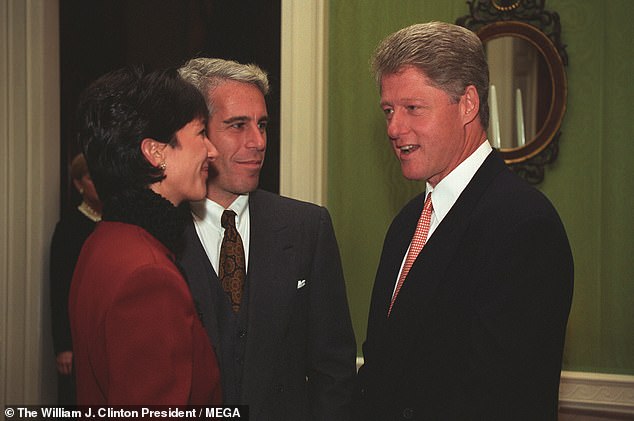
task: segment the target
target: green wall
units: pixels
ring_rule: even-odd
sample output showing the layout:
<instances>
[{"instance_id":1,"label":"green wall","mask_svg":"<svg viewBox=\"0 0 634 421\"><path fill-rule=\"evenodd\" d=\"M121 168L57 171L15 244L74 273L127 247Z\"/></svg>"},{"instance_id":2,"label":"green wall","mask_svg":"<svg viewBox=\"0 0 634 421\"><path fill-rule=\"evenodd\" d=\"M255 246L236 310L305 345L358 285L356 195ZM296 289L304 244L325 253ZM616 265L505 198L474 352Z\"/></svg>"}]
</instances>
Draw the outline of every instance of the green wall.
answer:
<instances>
[{"instance_id":1,"label":"green wall","mask_svg":"<svg viewBox=\"0 0 634 421\"><path fill-rule=\"evenodd\" d=\"M547 169L545 182L538 187L554 202L566 226L575 258L575 291L564 358L564 369L626 374L634 374L634 242L634 219L633 215L634 173L628 166L634 155L634 141L629 139L634 130L633 102L634 94L634 0L547 0L546 8L560 13L563 39L569 56L568 75L568 109L563 123L558 161ZM370 294L385 231L396 213L408 199L425 188L422 183L409 182L402 178L398 164L388 147L384 121L378 106L378 94L369 71L369 58L376 44L386 35L412 23L436 20L451 22L469 12L465 0L329 0L329 34L328 201L341 249L353 320L359 346L364 341Z\"/></svg>"}]
</instances>

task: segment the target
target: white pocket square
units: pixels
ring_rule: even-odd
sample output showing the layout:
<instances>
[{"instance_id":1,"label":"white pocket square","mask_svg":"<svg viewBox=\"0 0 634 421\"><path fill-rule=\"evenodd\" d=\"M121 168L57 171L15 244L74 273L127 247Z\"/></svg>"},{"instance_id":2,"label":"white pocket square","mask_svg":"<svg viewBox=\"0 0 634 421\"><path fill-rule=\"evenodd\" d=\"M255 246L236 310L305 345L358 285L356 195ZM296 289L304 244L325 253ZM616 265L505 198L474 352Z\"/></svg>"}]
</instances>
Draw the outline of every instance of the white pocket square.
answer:
<instances>
[{"instance_id":1,"label":"white pocket square","mask_svg":"<svg viewBox=\"0 0 634 421\"><path fill-rule=\"evenodd\" d=\"M303 288L306 284L306 280L298 280L297 283L297 289Z\"/></svg>"}]
</instances>

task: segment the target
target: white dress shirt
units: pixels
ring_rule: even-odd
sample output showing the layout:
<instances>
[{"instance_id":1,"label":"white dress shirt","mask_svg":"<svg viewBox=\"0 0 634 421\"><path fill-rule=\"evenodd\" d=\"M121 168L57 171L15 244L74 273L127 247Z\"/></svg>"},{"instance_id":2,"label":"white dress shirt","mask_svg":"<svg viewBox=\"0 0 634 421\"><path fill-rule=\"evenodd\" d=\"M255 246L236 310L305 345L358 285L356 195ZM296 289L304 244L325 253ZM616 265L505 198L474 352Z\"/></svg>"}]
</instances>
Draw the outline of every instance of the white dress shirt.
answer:
<instances>
[{"instance_id":1,"label":"white dress shirt","mask_svg":"<svg viewBox=\"0 0 634 421\"><path fill-rule=\"evenodd\" d=\"M434 187L426 182L426 190L425 199L429 193L433 193L431 200L433 208L429 232L427 239L428 240L458 199L458 198L492 150L492 148L488 141L485 141L468 157ZM403 258L400 269L396 279L393 294L395 290L409 250L409 246Z\"/></svg>"},{"instance_id":2,"label":"white dress shirt","mask_svg":"<svg viewBox=\"0 0 634 421\"><path fill-rule=\"evenodd\" d=\"M206 253L216 273L218 272L221 245L225 230L221 225L221 217L225 209L220 205L208 198L198 202L192 202L191 205L195 229ZM246 268L248 273L249 242L250 236L250 219L248 201L248 195L240 195L235 200L228 208L236 213L236 226L241 238L244 247Z\"/></svg>"}]
</instances>

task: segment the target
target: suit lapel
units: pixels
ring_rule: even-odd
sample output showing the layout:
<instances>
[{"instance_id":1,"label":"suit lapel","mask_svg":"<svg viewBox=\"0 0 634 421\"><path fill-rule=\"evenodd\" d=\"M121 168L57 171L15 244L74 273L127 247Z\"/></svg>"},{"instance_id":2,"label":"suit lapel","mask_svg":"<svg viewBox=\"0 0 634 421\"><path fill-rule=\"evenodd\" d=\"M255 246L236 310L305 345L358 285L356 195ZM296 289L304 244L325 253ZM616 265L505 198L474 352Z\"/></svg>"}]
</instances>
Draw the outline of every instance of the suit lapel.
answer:
<instances>
[{"instance_id":1,"label":"suit lapel","mask_svg":"<svg viewBox=\"0 0 634 421\"><path fill-rule=\"evenodd\" d=\"M413 199L415 205L406 207L399 216L398 221L394 227L394 231L390 233L390 238L386 242L386 247L383 253L378 270L377 280L379 283L374 287L377 295L377 303L380 303L379 313L386 316L401 265L415 231L416 225L424 204L424 193Z\"/></svg>"},{"instance_id":2,"label":"suit lapel","mask_svg":"<svg viewBox=\"0 0 634 421\"><path fill-rule=\"evenodd\" d=\"M272 353L277 352L277 346L282 340L290 310L289 301L294 297L297 288L293 262L296 252L290 227L286 224L287 217L272 201L267 199L265 192L255 191L249 196L249 210L251 222L251 232L248 270L249 296L248 332L243 380L243 394L249 401L252 407L253 414L257 414L260 403L263 396L260 385L270 383L269 378L272 372L270 361Z\"/></svg>"},{"instance_id":3,"label":"suit lapel","mask_svg":"<svg viewBox=\"0 0 634 421\"><path fill-rule=\"evenodd\" d=\"M434 295L435 291L455 253L456 249L460 244L466 230L470 223L472 213L487 188L495 176L501 171L508 170L496 152L492 152L485 160L456 202L432 235L414 263L402 287L392 312L390 319L397 320L399 309L411 308L413 306L424 306Z\"/></svg>"},{"instance_id":4,"label":"suit lapel","mask_svg":"<svg viewBox=\"0 0 634 421\"><path fill-rule=\"evenodd\" d=\"M216 297L212 290L212 286L214 282L219 282L218 277L213 268L198 236L195 229L193 220L185 228L186 245L180 259L183 267L187 268L186 276L196 304L197 310L202 314L202 321L213 346L216 350L216 344L219 343L219 337L218 323L215 309L217 308ZM221 356L221 352L216 352L216 356L220 360Z\"/></svg>"}]
</instances>

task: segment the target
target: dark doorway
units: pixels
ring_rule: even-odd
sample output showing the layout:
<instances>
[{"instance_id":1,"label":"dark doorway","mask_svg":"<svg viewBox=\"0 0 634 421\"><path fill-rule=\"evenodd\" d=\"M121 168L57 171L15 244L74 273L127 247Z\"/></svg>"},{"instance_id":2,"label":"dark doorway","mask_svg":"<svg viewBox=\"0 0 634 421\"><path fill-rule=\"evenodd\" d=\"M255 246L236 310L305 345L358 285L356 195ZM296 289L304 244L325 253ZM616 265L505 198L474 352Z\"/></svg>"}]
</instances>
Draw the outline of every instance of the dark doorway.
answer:
<instances>
[{"instance_id":1,"label":"dark doorway","mask_svg":"<svg viewBox=\"0 0 634 421\"><path fill-rule=\"evenodd\" d=\"M260 186L266 190L279 193L279 143L281 0L60 0L61 148L61 201L63 210L77 198L73 196L67 169L68 162L80 150L75 139L75 116L77 100L81 92L92 80L109 71L128 65L142 65L150 69L182 65L187 59L197 56L217 57L236 60L243 63L256 63L269 73L271 91L267 99L269 118L267 157L260 178Z\"/></svg>"}]
</instances>

